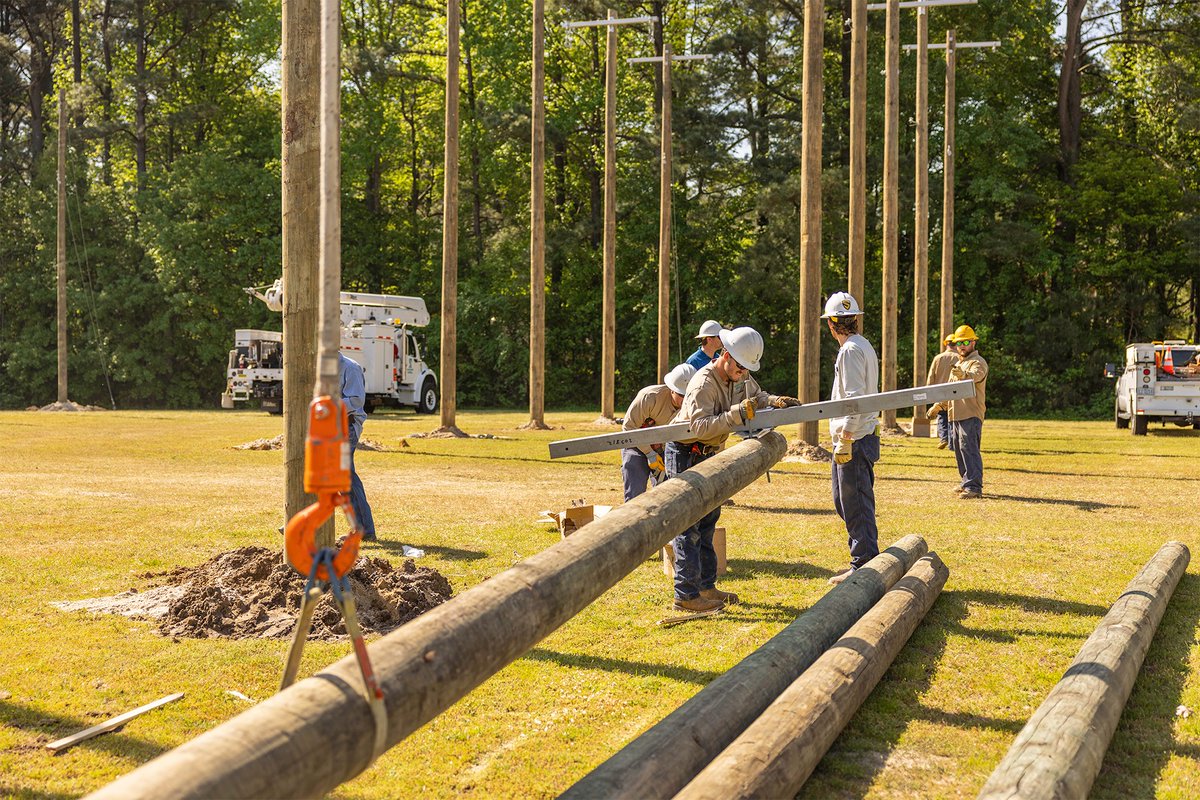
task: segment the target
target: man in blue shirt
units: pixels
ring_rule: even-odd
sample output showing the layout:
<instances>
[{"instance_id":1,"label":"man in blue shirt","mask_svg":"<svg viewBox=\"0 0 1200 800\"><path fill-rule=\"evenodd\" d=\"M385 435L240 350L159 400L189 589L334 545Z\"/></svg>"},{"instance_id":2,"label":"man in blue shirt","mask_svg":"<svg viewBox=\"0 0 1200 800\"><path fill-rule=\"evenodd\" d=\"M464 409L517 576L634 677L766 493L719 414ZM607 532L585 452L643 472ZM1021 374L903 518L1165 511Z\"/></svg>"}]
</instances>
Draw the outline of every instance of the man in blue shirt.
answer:
<instances>
[{"instance_id":1,"label":"man in blue shirt","mask_svg":"<svg viewBox=\"0 0 1200 800\"><path fill-rule=\"evenodd\" d=\"M701 326L695 338L700 339L700 347L685 362L693 367L698 371L709 364L717 358L717 353L722 347L720 335L723 328L716 320L707 320Z\"/></svg>"},{"instance_id":2,"label":"man in blue shirt","mask_svg":"<svg viewBox=\"0 0 1200 800\"><path fill-rule=\"evenodd\" d=\"M372 511L365 494L365 489L354 467L354 451L357 447L366 417L365 406L366 394L364 369L357 363L339 351L340 393L347 410L350 445L350 471L351 477L350 498L355 517L363 532L363 541L377 541ZM402 544L403 556L417 558L425 554L422 550Z\"/></svg>"}]
</instances>

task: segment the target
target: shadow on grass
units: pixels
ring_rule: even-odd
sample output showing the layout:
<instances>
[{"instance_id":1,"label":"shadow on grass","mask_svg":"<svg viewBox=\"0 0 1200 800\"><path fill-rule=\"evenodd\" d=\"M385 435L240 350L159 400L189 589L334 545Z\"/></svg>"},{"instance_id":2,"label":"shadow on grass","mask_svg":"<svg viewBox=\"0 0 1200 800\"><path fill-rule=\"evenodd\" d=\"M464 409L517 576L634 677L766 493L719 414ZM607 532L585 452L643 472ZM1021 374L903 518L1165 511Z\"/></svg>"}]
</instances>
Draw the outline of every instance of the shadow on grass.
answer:
<instances>
[{"instance_id":1,"label":"shadow on grass","mask_svg":"<svg viewBox=\"0 0 1200 800\"><path fill-rule=\"evenodd\" d=\"M0 793L6 798L11 798L11 800L71 800L78 797L78 794L58 793L32 789L11 789L2 782L0 782Z\"/></svg>"},{"instance_id":2,"label":"shadow on grass","mask_svg":"<svg viewBox=\"0 0 1200 800\"><path fill-rule=\"evenodd\" d=\"M77 733L98 724L107 719L109 715L89 721L67 716L50 714L3 699L0 703L0 723L6 727L22 730L39 738L35 747L38 753L51 754L42 747L47 743ZM54 755L64 755L77 748L100 750L121 758L143 763L165 752L168 748L128 734L119 729L87 740ZM48 794L44 797L58 797L53 794ZM43 795L31 794L30 798ZM131 720L129 724L136 724L136 720Z\"/></svg>"},{"instance_id":3,"label":"shadow on grass","mask_svg":"<svg viewBox=\"0 0 1200 800\"><path fill-rule=\"evenodd\" d=\"M803 562L789 562L761 559L742 559L734 558L727 562L730 572L739 578L752 577L758 574L789 578L812 579L828 578L836 574L834 571Z\"/></svg>"},{"instance_id":4,"label":"shadow on grass","mask_svg":"<svg viewBox=\"0 0 1200 800\"><path fill-rule=\"evenodd\" d=\"M987 474L995 472L1056 476L1070 478L1107 478L1125 480L1129 480L1132 475L1124 474L1079 472L1043 470L1015 467L994 466L989 464L985 464L985 479ZM1152 474L1142 472L1137 475L1138 481L1153 480L1200 482L1200 477L1190 477L1185 475L1163 474ZM930 464L922 462L886 460L880 464L928 469ZM989 454L989 451L985 448L982 453L985 460ZM953 461L946 466L954 467Z\"/></svg>"},{"instance_id":5,"label":"shadow on grass","mask_svg":"<svg viewBox=\"0 0 1200 800\"><path fill-rule=\"evenodd\" d=\"M1060 498L1048 498L1028 497L985 493L985 499L998 500L1004 500L1034 504L1043 504L1068 506L1089 512L1104 509L1126 509L1134 507L1126 504L1116 504L1085 500L1076 500Z\"/></svg>"},{"instance_id":6,"label":"shadow on grass","mask_svg":"<svg viewBox=\"0 0 1200 800\"><path fill-rule=\"evenodd\" d=\"M522 657L530 660L556 663L566 667L586 669L597 669L624 673L636 676L660 676L683 682L693 683L702 686L706 685L722 673L712 671L691 669L676 665L636 661L583 654L563 653L536 646Z\"/></svg>"},{"instance_id":7,"label":"shadow on grass","mask_svg":"<svg viewBox=\"0 0 1200 800\"><path fill-rule=\"evenodd\" d=\"M556 463L561 463L579 466L599 466L610 468L616 466L609 463L590 460L582 460L577 457L558 459L551 459L548 454L545 458L536 458L521 456L501 456L454 452L435 452L418 449L411 447L393 451L406 456L413 456L449 458L456 460L480 460L510 462L528 462L546 465Z\"/></svg>"},{"instance_id":8,"label":"shadow on grass","mask_svg":"<svg viewBox=\"0 0 1200 800\"><path fill-rule=\"evenodd\" d=\"M1130 452L1079 450L1049 449L1041 450L1014 449L990 449L989 453L1001 454L1005 455L1040 456L1104 455L1120 457L1122 459L1139 457L1144 458L1193 458L1193 456L1182 454L1165 454Z\"/></svg>"},{"instance_id":9,"label":"shadow on grass","mask_svg":"<svg viewBox=\"0 0 1200 800\"><path fill-rule=\"evenodd\" d=\"M1189 672L1189 657L1200 621L1200 575L1183 574L1155 634L1092 789L1091 798L1156 797L1158 777L1173 754L1200 761L1200 748L1177 742L1175 736L1175 710L1180 701Z\"/></svg>"},{"instance_id":10,"label":"shadow on grass","mask_svg":"<svg viewBox=\"0 0 1200 800\"><path fill-rule=\"evenodd\" d=\"M825 509L820 509L793 507L758 506L740 503L729 507L732 512L737 510L771 514L788 515L823 515L827 514L831 515L835 513L832 507Z\"/></svg>"},{"instance_id":11,"label":"shadow on grass","mask_svg":"<svg viewBox=\"0 0 1200 800\"><path fill-rule=\"evenodd\" d=\"M414 542L408 542L390 541L382 538L373 543L392 555L403 556L403 546L408 545L424 550L427 555L440 557L447 560L470 561L475 561L487 558L488 554L480 551L457 548L418 544Z\"/></svg>"}]
</instances>

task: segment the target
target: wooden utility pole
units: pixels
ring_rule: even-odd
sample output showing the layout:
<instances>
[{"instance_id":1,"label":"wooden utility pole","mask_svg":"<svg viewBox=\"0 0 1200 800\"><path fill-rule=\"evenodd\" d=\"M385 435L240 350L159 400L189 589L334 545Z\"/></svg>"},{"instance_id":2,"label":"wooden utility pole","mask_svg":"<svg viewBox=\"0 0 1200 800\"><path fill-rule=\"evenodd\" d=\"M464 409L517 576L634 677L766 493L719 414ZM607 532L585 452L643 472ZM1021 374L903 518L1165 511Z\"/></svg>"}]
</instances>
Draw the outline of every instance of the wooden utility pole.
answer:
<instances>
[{"instance_id":1,"label":"wooden utility pole","mask_svg":"<svg viewBox=\"0 0 1200 800\"><path fill-rule=\"evenodd\" d=\"M672 50L664 35L662 66L661 128L659 249L658 258L658 321L656 382L662 379L670 368L669 355L670 328L669 323L669 285L670 273L672 214L672 125L671 84Z\"/></svg>"},{"instance_id":2,"label":"wooden utility pole","mask_svg":"<svg viewBox=\"0 0 1200 800\"><path fill-rule=\"evenodd\" d=\"M282 160L282 255L284 372L283 395L285 483L285 515L288 520L315 499L303 491L303 477L307 413L316 376L319 236L319 88L320 41L317 34L320 18L320 0L282 0L282 72L281 95ZM317 538L333 537L332 520L321 527Z\"/></svg>"},{"instance_id":3,"label":"wooden utility pole","mask_svg":"<svg viewBox=\"0 0 1200 800\"><path fill-rule=\"evenodd\" d=\"M797 398L803 403L817 402L819 393L819 364L820 340L822 215L821 202L824 4L823 0L805 0L803 56L803 73L801 195L801 260L800 271L798 381ZM814 421L798 425L799 441L815 447L819 440L818 423Z\"/></svg>"},{"instance_id":4,"label":"wooden utility pole","mask_svg":"<svg viewBox=\"0 0 1200 800\"><path fill-rule=\"evenodd\" d=\"M459 11L458 0L447 0L447 22L444 159L442 285L440 357L441 401L440 425L438 432L466 436L455 426L456 404L456 343L458 232L459 95Z\"/></svg>"},{"instance_id":5,"label":"wooden utility pole","mask_svg":"<svg viewBox=\"0 0 1200 800\"><path fill-rule=\"evenodd\" d=\"M608 9L606 29L604 195L602 336L601 392L601 417L608 420L614 418L615 374L615 257L616 195L615 142L617 55L617 31L613 21L616 17L615 10Z\"/></svg>"},{"instance_id":6,"label":"wooden utility pole","mask_svg":"<svg viewBox=\"0 0 1200 800\"><path fill-rule=\"evenodd\" d=\"M928 51L928 11L924 8L917 8L916 116L914 177L915 176L913 323L913 386L924 386L927 370L928 287ZM911 436L928 438L930 427L923 404L914 407L911 423Z\"/></svg>"},{"instance_id":7,"label":"wooden utility pole","mask_svg":"<svg viewBox=\"0 0 1200 800\"><path fill-rule=\"evenodd\" d=\"M953 333L953 273L954 251L954 167L955 145L956 101L955 95L956 43L955 29L949 29L946 34L946 65L944 119L943 194L943 212L941 261L940 328L939 343Z\"/></svg>"},{"instance_id":8,"label":"wooden utility pole","mask_svg":"<svg viewBox=\"0 0 1200 800\"><path fill-rule=\"evenodd\" d=\"M899 0L886 0L886 15L884 162L882 302L882 351L881 392L896 390L897 372L896 368L898 313L898 249L899 101ZM882 416L883 429L896 428L896 410L885 410Z\"/></svg>"},{"instance_id":9,"label":"wooden utility pole","mask_svg":"<svg viewBox=\"0 0 1200 800\"><path fill-rule=\"evenodd\" d=\"M545 332L545 262L544 133L545 118L544 101L544 0L533 0L532 67L531 182L530 206L531 222L530 253L530 345L529 368L529 420L522 428L539 430L547 428L544 418Z\"/></svg>"},{"instance_id":10,"label":"wooden utility pole","mask_svg":"<svg viewBox=\"0 0 1200 800\"><path fill-rule=\"evenodd\" d=\"M850 129L850 188L847 290L862 307L864 301L865 277L866 209L866 93L867 31L867 0L852 0L851 22Z\"/></svg>"},{"instance_id":11,"label":"wooden utility pole","mask_svg":"<svg viewBox=\"0 0 1200 800\"><path fill-rule=\"evenodd\" d=\"M68 373L66 271L66 169L67 135L66 88L60 88L58 99L57 198L56 272L57 300L57 403L68 404Z\"/></svg>"}]
</instances>

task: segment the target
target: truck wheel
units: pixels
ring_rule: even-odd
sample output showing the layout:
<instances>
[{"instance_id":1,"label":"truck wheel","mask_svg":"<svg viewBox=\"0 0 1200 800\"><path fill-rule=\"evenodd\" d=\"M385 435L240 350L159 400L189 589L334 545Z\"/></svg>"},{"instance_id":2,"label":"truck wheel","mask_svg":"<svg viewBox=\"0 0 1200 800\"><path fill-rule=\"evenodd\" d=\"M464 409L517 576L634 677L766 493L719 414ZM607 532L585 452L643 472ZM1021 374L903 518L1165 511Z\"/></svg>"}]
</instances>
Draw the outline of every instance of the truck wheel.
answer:
<instances>
[{"instance_id":1,"label":"truck wheel","mask_svg":"<svg viewBox=\"0 0 1200 800\"><path fill-rule=\"evenodd\" d=\"M1143 436L1147 434L1148 423L1149 419L1145 416L1138 415L1132 417L1132 434L1135 435Z\"/></svg>"},{"instance_id":2,"label":"truck wheel","mask_svg":"<svg viewBox=\"0 0 1200 800\"><path fill-rule=\"evenodd\" d=\"M437 410L438 404L438 394L436 384L433 378L427 377L423 383L417 406L417 413L432 414Z\"/></svg>"},{"instance_id":3,"label":"truck wheel","mask_svg":"<svg viewBox=\"0 0 1200 800\"><path fill-rule=\"evenodd\" d=\"M1114 411L1115 425L1117 429L1123 429L1128 428L1130 424L1129 420L1121 417L1119 409L1119 402L1114 398Z\"/></svg>"}]
</instances>

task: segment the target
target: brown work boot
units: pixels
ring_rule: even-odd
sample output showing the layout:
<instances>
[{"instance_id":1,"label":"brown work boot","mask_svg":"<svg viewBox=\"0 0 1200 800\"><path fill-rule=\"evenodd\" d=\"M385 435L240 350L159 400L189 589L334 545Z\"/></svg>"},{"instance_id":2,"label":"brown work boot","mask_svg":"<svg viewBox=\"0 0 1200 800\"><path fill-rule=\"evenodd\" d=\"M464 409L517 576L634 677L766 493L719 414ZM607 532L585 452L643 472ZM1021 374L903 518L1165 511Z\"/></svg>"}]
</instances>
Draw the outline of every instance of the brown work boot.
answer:
<instances>
[{"instance_id":1,"label":"brown work boot","mask_svg":"<svg viewBox=\"0 0 1200 800\"><path fill-rule=\"evenodd\" d=\"M938 450L943 450L948 448L948 442L945 440L939 440L937 447Z\"/></svg>"},{"instance_id":2,"label":"brown work boot","mask_svg":"<svg viewBox=\"0 0 1200 800\"><path fill-rule=\"evenodd\" d=\"M841 583L850 577L854 574L854 568L851 568L830 578L828 582L831 584L836 585Z\"/></svg>"},{"instance_id":3,"label":"brown work boot","mask_svg":"<svg viewBox=\"0 0 1200 800\"><path fill-rule=\"evenodd\" d=\"M738 597L735 593L725 592L715 588L702 590L699 597L710 600L718 600L727 605L738 604Z\"/></svg>"},{"instance_id":4,"label":"brown work boot","mask_svg":"<svg viewBox=\"0 0 1200 800\"><path fill-rule=\"evenodd\" d=\"M967 500L982 499L982 492L964 489L959 495L959 499Z\"/></svg>"},{"instance_id":5,"label":"brown work boot","mask_svg":"<svg viewBox=\"0 0 1200 800\"><path fill-rule=\"evenodd\" d=\"M684 600L676 599L674 603L674 610L692 613L699 613L721 609L724 605L724 601L715 599L709 599L702 596Z\"/></svg>"}]
</instances>

